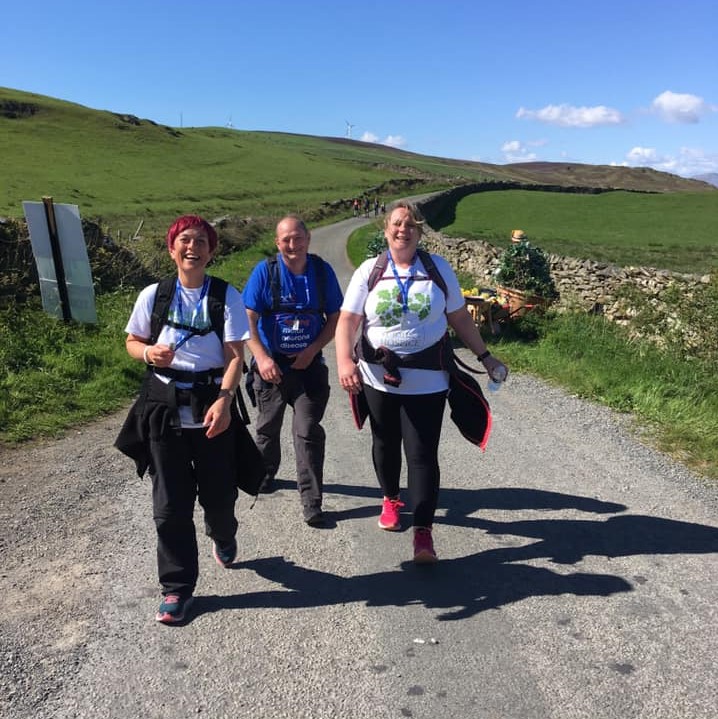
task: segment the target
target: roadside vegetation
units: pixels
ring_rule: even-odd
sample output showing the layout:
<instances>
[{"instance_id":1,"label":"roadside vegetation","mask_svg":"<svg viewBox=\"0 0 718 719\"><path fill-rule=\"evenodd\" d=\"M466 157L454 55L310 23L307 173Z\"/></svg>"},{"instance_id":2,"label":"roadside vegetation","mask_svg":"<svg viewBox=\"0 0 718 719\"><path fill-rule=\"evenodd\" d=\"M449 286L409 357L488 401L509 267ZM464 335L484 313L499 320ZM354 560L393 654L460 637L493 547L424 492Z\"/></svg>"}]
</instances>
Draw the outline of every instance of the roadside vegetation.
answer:
<instances>
[{"instance_id":1,"label":"roadside vegetation","mask_svg":"<svg viewBox=\"0 0 718 719\"><path fill-rule=\"evenodd\" d=\"M471 194L441 220L443 233L484 239L505 247L512 228L524 228L531 241L552 252L622 264L649 265L672 270L714 274L714 281L688 302L672 298L677 313L672 325L645 308L635 322L660 330L661 346L635 338L625 329L583 314L532 314L486 340L513 370L536 374L583 397L632 414L651 441L705 475L718 479L718 289L715 278L718 248L710 239L718 222L718 193L698 190L688 181L647 170L551 165L495 166L425 157L369 144L334 139L210 128L167 128L153 122L0 88L0 127L4 140L4 188L0 195L0 216L22 217L21 201L52 195L56 202L74 203L154 275L166 271L166 256L161 233L175 216L189 212L254 222L240 241L226 229L222 245L233 247L210 271L242 288L254 264L274 251L269 219L287 211L301 211L314 225L350 216L347 199L380 189L384 200L470 182L549 182L566 185L605 183L628 189L664 189L668 194L617 192L602 194L566 194L516 189ZM136 392L144 368L126 355L122 337L138 288L121 283L97 293L98 325L64 324L43 314L38 297L13 301L11 291L0 305L0 445L56 436L78 424L127 405ZM367 257L367 245L376 241L380 223L371 223L352 236L347 253L356 266ZM675 328L679 325L694 328L692 347L684 347Z\"/></svg>"}]
</instances>

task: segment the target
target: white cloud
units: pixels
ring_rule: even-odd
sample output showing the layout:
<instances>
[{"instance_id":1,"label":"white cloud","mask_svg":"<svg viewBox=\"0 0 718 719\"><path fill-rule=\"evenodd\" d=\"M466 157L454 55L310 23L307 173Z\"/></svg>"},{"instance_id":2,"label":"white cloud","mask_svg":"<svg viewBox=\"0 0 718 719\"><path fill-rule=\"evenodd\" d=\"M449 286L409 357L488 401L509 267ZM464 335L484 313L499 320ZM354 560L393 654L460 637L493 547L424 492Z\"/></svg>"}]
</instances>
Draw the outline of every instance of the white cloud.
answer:
<instances>
[{"instance_id":1,"label":"white cloud","mask_svg":"<svg viewBox=\"0 0 718 719\"><path fill-rule=\"evenodd\" d=\"M626 154L626 161L620 164L630 166L646 166L661 171L668 172L685 177L693 177L697 175L718 172L718 153L707 153L699 148L681 147L677 155L661 155L654 148L634 147Z\"/></svg>"},{"instance_id":2,"label":"white cloud","mask_svg":"<svg viewBox=\"0 0 718 719\"><path fill-rule=\"evenodd\" d=\"M521 145L520 141L516 140L511 140L513 141L508 141L503 144L501 148L502 152L507 153L514 153L520 151Z\"/></svg>"},{"instance_id":3,"label":"white cloud","mask_svg":"<svg viewBox=\"0 0 718 719\"><path fill-rule=\"evenodd\" d=\"M504 155L503 160L508 163L527 162L533 161L537 159L537 155L534 153L529 151L525 144L518 140L511 140L506 142L501 146L501 150Z\"/></svg>"},{"instance_id":4,"label":"white cloud","mask_svg":"<svg viewBox=\"0 0 718 719\"><path fill-rule=\"evenodd\" d=\"M389 135L380 143L391 147L398 148L404 147L407 143L406 139L400 135Z\"/></svg>"},{"instance_id":5,"label":"white cloud","mask_svg":"<svg viewBox=\"0 0 718 719\"><path fill-rule=\"evenodd\" d=\"M624 122L624 118L618 110L601 105L592 107L577 107L565 104L550 105L538 110L531 110L521 107L516 114L516 118L535 120L549 124L564 127L578 127L585 128L606 125L616 125Z\"/></svg>"},{"instance_id":6,"label":"white cloud","mask_svg":"<svg viewBox=\"0 0 718 719\"><path fill-rule=\"evenodd\" d=\"M388 146L396 148L400 148L405 146L407 141L402 135L388 135L381 141L378 136L371 132L367 131L360 137L361 141L378 144L382 144Z\"/></svg>"},{"instance_id":7,"label":"white cloud","mask_svg":"<svg viewBox=\"0 0 718 719\"><path fill-rule=\"evenodd\" d=\"M635 165L649 165L652 163L657 161L658 157L655 148L647 148L638 146L631 149L626 156L628 163Z\"/></svg>"},{"instance_id":8,"label":"white cloud","mask_svg":"<svg viewBox=\"0 0 718 719\"><path fill-rule=\"evenodd\" d=\"M651 110L667 122L693 124L699 122L701 117L714 109L699 96L665 91L656 97L651 104Z\"/></svg>"}]
</instances>

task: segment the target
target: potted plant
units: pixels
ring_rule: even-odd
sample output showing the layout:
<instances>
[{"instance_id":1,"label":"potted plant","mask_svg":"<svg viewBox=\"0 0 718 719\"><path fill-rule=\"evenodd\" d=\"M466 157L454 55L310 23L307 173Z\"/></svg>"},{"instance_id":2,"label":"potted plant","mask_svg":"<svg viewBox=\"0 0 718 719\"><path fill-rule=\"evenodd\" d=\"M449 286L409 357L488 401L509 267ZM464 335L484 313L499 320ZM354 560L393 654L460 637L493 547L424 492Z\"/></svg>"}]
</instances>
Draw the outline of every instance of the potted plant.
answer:
<instances>
[{"instance_id":1,"label":"potted plant","mask_svg":"<svg viewBox=\"0 0 718 719\"><path fill-rule=\"evenodd\" d=\"M525 238L508 246L499 258L499 263L494 273L497 284L497 293L505 297L512 313L527 305L545 305L556 299L558 295L551 273L547 254L537 246L530 244Z\"/></svg>"}]
</instances>

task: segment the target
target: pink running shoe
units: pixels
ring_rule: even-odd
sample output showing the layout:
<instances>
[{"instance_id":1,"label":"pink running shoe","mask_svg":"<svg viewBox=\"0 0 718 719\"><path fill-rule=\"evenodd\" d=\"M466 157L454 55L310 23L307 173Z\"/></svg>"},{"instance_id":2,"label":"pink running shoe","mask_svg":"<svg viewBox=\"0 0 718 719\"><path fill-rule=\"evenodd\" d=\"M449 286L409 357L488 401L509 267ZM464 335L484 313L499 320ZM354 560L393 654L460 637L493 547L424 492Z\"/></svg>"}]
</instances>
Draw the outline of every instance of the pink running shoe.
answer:
<instances>
[{"instance_id":1,"label":"pink running shoe","mask_svg":"<svg viewBox=\"0 0 718 719\"><path fill-rule=\"evenodd\" d=\"M384 530L395 531L401 529L400 510L405 505L397 498L388 498L384 497L381 514L377 525Z\"/></svg>"},{"instance_id":2,"label":"pink running shoe","mask_svg":"<svg viewBox=\"0 0 718 719\"><path fill-rule=\"evenodd\" d=\"M421 564L436 563L438 559L433 546L432 533L431 528L423 527L414 527L414 537L413 541L414 549L414 562Z\"/></svg>"}]
</instances>

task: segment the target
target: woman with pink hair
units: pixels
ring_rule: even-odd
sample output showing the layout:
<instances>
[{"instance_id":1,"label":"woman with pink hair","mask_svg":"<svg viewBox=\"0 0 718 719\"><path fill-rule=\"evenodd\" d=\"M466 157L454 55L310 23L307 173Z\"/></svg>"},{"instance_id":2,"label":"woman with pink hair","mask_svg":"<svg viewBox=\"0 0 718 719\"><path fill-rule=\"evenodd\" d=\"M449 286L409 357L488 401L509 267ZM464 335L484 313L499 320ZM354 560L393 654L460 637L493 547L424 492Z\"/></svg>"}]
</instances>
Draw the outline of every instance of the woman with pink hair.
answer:
<instances>
[{"instance_id":1,"label":"woman with pink hair","mask_svg":"<svg viewBox=\"0 0 718 719\"><path fill-rule=\"evenodd\" d=\"M156 527L158 572L163 597L155 619L166 624L184 621L198 578L198 548L193 516L196 496L204 510L205 532L212 539L214 559L223 568L233 563L237 553L235 505L237 497L234 433L228 430L234 418L233 401L243 370L243 342L249 336L246 311L239 291L224 281L207 275L205 271L217 248L217 233L207 221L196 215L179 216L167 232L167 248L177 268L176 276L148 286L139 295L126 328L128 354L148 367L139 396L115 445L135 460L140 477L148 470L152 480L153 514Z\"/></svg>"}]
</instances>

